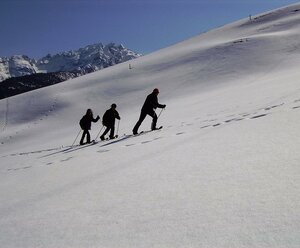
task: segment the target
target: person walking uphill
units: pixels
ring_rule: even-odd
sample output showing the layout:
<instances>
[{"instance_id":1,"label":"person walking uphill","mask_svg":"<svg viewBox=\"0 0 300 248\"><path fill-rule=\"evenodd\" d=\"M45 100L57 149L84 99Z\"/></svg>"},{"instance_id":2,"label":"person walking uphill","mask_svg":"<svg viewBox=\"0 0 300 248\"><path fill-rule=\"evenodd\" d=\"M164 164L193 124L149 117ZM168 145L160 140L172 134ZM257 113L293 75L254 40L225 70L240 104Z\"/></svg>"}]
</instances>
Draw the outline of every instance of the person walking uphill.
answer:
<instances>
[{"instance_id":1,"label":"person walking uphill","mask_svg":"<svg viewBox=\"0 0 300 248\"><path fill-rule=\"evenodd\" d=\"M156 88L155 88L152 93L148 95L141 110L141 113L138 121L134 127L133 129L133 133L135 136L138 132L138 129L143 121L147 115L151 116L153 118L151 128L152 130L156 130L157 129L156 126L158 117L157 116L155 112L155 109L158 108L164 108L167 106L164 104L159 104L158 102L158 98L159 90Z\"/></svg>"},{"instance_id":2,"label":"person walking uphill","mask_svg":"<svg viewBox=\"0 0 300 248\"><path fill-rule=\"evenodd\" d=\"M111 108L106 111L103 116L102 121L103 125L107 128L106 129L102 135L100 137L101 140L105 140L105 136L110 130L110 136L109 134L110 139L114 139L115 138L114 134L115 128L115 119L121 120L119 114L116 109L117 106L114 102L111 106Z\"/></svg>"},{"instance_id":3,"label":"person walking uphill","mask_svg":"<svg viewBox=\"0 0 300 248\"><path fill-rule=\"evenodd\" d=\"M89 130L91 129L91 122L96 122L101 118L98 116L94 119L92 110L91 109L87 109L87 111L85 115L84 115L80 121L80 127L82 128L83 132L80 142L80 145L82 145L84 144L83 140L84 141L85 136L87 136L87 143L91 143Z\"/></svg>"}]
</instances>

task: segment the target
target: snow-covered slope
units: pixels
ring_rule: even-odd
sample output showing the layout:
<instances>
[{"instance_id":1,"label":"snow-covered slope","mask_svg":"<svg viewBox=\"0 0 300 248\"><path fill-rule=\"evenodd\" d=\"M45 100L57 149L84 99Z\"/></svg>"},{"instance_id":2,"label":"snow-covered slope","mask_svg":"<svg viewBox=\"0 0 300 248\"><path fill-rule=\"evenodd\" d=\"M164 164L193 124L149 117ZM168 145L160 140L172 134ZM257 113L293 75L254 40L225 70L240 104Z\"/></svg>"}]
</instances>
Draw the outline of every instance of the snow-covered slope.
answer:
<instances>
[{"instance_id":1,"label":"snow-covered slope","mask_svg":"<svg viewBox=\"0 0 300 248\"><path fill-rule=\"evenodd\" d=\"M64 71L81 73L81 75L92 72L117 64L139 57L140 55L126 48L122 45L119 45L112 43L106 45L100 44L89 45L83 48L53 55L48 54L48 55L38 60L32 59L23 55L16 55L9 58L0 58L0 82L8 78L34 74L40 72L59 72Z\"/></svg>"},{"instance_id":2,"label":"snow-covered slope","mask_svg":"<svg viewBox=\"0 0 300 248\"><path fill-rule=\"evenodd\" d=\"M300 43L300 4L296 4L257 16L251 21L247 19L219 28L133 61L131 71L125 63L53 86L0 101L1 133L0 202L0 247L206 247L270 247L295 248L300 246L300 176L299 165L300 87L299 83ZM84 147L69 148L79 131L78 121L89 107L101 116L113 101L117 104L121 119L118 139ZM159 101L168 105L157 121L165 127L161 130L134 137L122 136L130 133L139 115L140 108L146 96L155 86L160 89ZM92 126L92 137L96 137L102 125L98 123ZM139 130L148 130L152 121L148 117Z\"/></svg>"}]
</instances>

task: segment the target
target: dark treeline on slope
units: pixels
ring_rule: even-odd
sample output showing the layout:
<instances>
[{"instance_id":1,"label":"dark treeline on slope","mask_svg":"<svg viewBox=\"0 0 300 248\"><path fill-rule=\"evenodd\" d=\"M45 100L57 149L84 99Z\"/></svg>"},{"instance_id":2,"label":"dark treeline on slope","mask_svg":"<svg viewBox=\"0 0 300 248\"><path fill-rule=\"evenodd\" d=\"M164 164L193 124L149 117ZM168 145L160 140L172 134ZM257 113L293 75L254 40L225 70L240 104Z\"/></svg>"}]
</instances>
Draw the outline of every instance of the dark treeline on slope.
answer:
<instances>
[{"instance_id":1,"label":"dark treeline on slope","mask_svg":"<svg viewBox=\"0 0 300 248\"><path fill-rule=\"evenodd\" d=\"M0 83L0 99L2 99L30 91L40 88L56 84L67 80L76 77L81 76L81 73L71 72L54 72L52 73L39 73L25 76L9 78Z\"/></svg>"}]
</instances>

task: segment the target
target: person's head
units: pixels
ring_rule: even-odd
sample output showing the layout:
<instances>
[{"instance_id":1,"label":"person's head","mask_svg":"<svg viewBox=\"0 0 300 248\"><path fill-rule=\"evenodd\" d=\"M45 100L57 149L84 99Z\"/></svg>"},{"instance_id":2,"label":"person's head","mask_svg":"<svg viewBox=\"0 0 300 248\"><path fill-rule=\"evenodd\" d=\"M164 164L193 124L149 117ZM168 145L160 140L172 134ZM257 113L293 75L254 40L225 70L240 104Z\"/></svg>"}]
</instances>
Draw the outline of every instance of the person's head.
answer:
<instances>
[{"instance_id":1,"label":"person's head","mask_svg":"<svg viewBox=\"0 0 300 248\"><path fill-rule=\"evenodd\" d=\"M117 106L114 102L111 106L112 109L116 109Z\"/></svg>"},{"instance_id":2,"label":"person's head","mask_svg":"<svg viewBox=\"0 0 300 248\"><path fill-rule=\"evenodd\" d=\"M153 91L153 93L154 93L158 95L159 93L158 87L157 89L156 87Z\"/></svg>"},{"instance_id":3,"label":"person's head","mask_svg":"<svg viewBox=\"0 0 300 248\"><path fill-rule=\"evenodd\" d=\"M93 113L91 109L87 109L86 115L93 115Z\"/></svg>"}]
</instances>

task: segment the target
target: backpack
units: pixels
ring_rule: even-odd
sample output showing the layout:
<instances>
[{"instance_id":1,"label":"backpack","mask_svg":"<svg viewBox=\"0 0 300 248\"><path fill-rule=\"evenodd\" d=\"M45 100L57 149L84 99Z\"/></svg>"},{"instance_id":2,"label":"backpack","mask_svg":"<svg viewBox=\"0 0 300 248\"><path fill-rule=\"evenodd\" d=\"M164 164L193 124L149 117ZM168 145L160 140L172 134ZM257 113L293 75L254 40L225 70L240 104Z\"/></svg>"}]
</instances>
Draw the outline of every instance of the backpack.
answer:
<instances>
[{"instance_id":1,"label":"backpack","mask_svg":"<svg viewBox=\"0 0 300 248\"><path fill-rule=\"evenodd\" d=\"M82 129L85 129L86 123L86 119L84 115L79 122L79 124Z\"/></svg>"},{"instance_id":2,"label":"backpack","mask_svg":"<svg viewBox=\"0 0 300 248\"><path fill-rule=\"evenodd\" d=\"M109 113L110 112L106 111L103 116L102 119L102 123L105 127L106 126L109 124Z\"/></svg>"}]
</instances>

